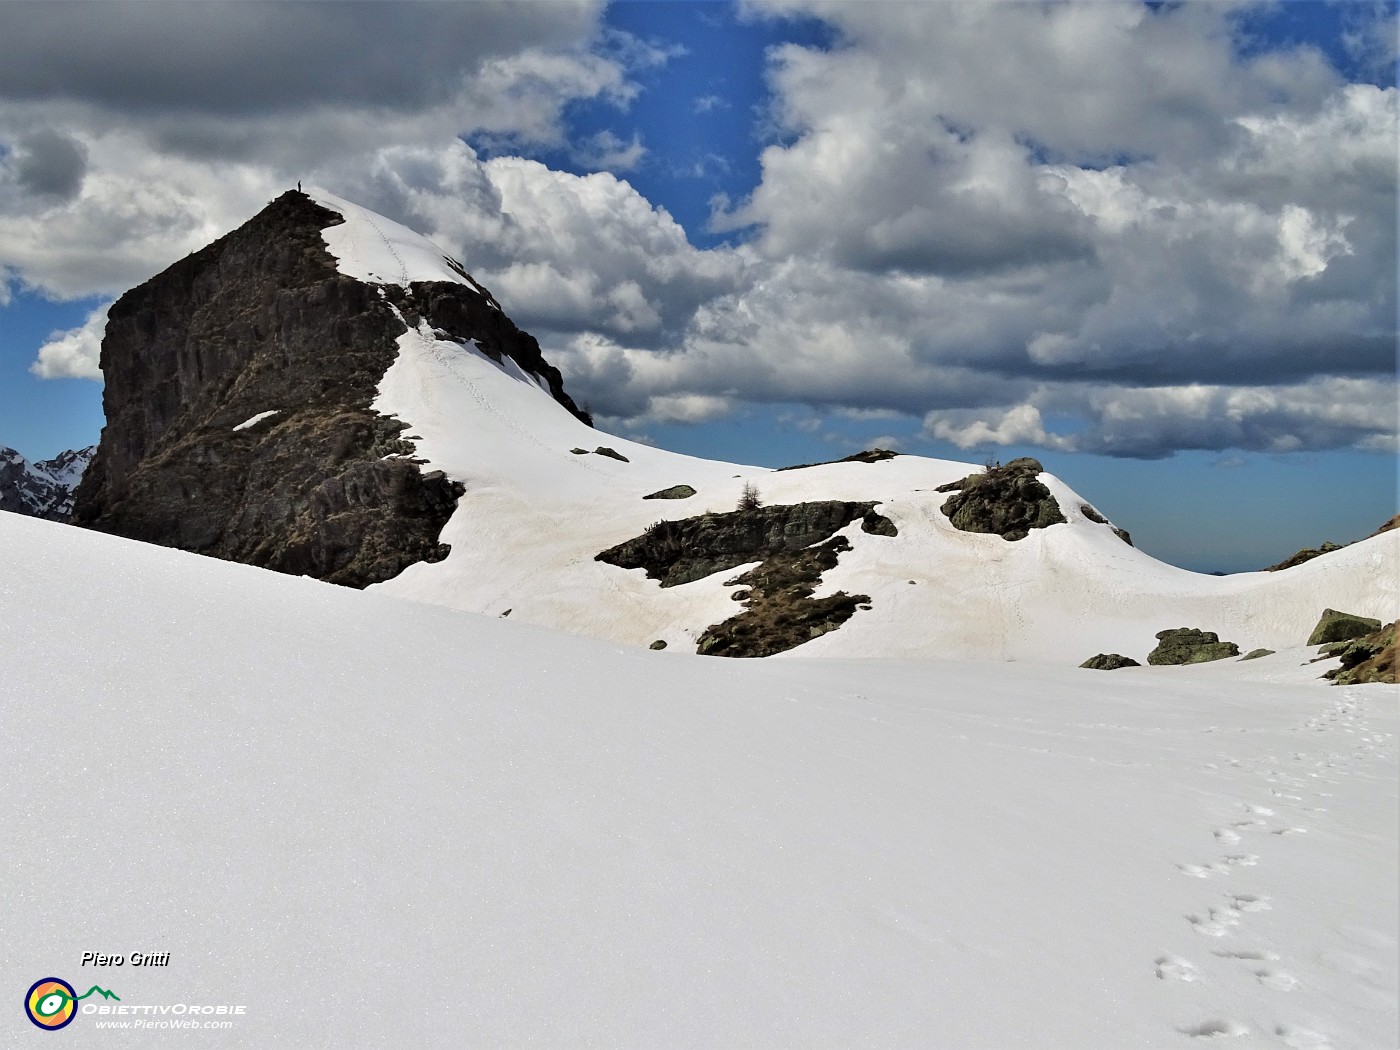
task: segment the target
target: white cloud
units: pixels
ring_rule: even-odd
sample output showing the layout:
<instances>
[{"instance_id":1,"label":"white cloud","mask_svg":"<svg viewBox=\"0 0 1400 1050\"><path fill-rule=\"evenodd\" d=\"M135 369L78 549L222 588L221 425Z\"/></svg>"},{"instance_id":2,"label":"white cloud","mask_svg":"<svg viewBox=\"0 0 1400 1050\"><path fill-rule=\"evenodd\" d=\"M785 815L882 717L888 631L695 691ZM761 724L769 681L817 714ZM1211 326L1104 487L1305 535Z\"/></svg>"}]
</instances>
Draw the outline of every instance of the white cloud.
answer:
<instances>
[{"instance_id":1,"label":"white cloud","mask_svg":"<svg viewBox=\"0 0 1400 1050\"><path fill-rule=\"evenodd\" d=\"M101 380L102 376L99 365L101 343L107 322L107 314L112 304L108 302L93 310L81 326L65 331L52 333L40 348L29 371L42 378L79 378Z\"/></svg>"}]
</instances>

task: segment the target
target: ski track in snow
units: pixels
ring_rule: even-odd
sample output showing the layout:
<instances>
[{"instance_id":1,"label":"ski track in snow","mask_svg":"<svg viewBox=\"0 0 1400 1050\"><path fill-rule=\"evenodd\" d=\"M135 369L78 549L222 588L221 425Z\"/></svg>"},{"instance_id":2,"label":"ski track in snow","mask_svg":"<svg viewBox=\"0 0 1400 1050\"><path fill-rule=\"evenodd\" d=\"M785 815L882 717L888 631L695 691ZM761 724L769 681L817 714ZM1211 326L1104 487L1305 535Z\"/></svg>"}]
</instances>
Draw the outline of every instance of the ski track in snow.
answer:
<instances>
[{"instance_id":1,"label":"ski track in snow","mask_svg":"<svg viewBox=\"0 0 1400 1050\"><path fill-rule=\"evenodd\" d=\"M1366 702L1352 689L1331 700L1319 712L1290 731L1324 746L1293 751L1285 763L1269 753L1248 762L1226 755L1227 768L1240 771L1241 794L1252 794L1251 784L1265 785L1271 804L1241 800L1238 805L1245 816L1211 832L1218 844L1232 846L1257 835L1304 835L1312 829L1292 823L1291 813L1310 814L1313 821L1324 820L1329 807L1309 804L1332 797L1320 785L1338 786L1353 775L1366 775L1375 759L1393 755L1393 735L1372 730L1366 715ZM1194 933L1243 946L1216 948L1198 962L1177 954L1157 955L1154 960L1156 977L1166 982L1237 984L1242 973L1253 977L1258 985L1274 993L1291 993L1300 987L1303 979L1278 964L1281 954L1262 944L1271 944L1266 935L1254 936L1250 918L1274 910L1267 864L1261 866L1259 854L1226 854L1211 862L1176 864L1181 873L1200 878L1235 874L1236 885L1248 879L1250 893L1233 888L1223 893L1223 901L1183 914ZM1395 953L1396 938L1372 928L1342 926L1329 932L1355 946L1347 951L1290 944L1299 965L1325 969L1352 980L1351 998L1396 1013L1396 995L1383 962L1363 949ZM1196 1039L1241 1039L1258 1033L1262 1042L1247 1045L1283 1045L1296 1050L1336 1050L1350 1042L1335 1043L1329 1032L1345 1026L1343 1017L1308 1016L1308 1027L1288 1019L1283 1008L1264 1011L1266 1019L1220 1016L1177 1026L1179 1032ZM1216 762L1205 768L1218 771ZM1320 739L1310 734L1332 734Z\"/></svg>"}]
</instances>

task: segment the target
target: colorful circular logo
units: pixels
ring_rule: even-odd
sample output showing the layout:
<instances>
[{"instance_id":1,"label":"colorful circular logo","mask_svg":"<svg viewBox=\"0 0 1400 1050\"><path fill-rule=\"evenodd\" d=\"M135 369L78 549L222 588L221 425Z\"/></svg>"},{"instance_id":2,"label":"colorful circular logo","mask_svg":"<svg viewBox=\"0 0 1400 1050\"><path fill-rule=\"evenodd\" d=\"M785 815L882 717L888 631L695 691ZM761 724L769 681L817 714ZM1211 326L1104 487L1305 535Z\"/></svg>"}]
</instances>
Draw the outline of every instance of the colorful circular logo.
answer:
<instances>
[{"instance_id":1,"label":"colorful circular logo","mask_svg":"<svg viewBox=\"0 0 1400 1050\"><path fill-rule=\"evenodd\" d=\"M56 1030L64 1027L72 1021L76 1012L76 994L74 988L67 982L59 978L49 977L36 982L31 987L25 997L26 1014L35 1025L46 1030Z\"/></svg>"}]
</instances>

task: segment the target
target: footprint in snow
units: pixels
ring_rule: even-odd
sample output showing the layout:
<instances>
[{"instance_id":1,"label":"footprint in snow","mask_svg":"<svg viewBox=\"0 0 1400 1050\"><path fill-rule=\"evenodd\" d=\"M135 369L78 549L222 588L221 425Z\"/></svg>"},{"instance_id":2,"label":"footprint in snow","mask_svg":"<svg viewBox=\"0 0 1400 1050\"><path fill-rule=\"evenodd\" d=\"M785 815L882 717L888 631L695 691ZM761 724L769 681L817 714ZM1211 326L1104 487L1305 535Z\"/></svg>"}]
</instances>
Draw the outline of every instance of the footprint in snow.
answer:
<instances>
[{"instance_id":1,"label":"footprint in snow","mask_svg":"<svg viewBox=\"0 0 1400 1050\"><path fill-rule=\"evenodd\" d=\"M1298 984L1297 978L1286 972L1265 967L1255 971L1255 975L1261 985L1279 991L1292 991Z\"/></svg>"},{"instance_id":2,"label":"footprint in snow","mask_svg":"<svg viewBox=\"0 0 1400 1050\"><path fill-rule=\"evenodd\" d=\"M1177 1029L1183 1033L1194 1038L1223 1038L1244 1036L1250 1034L1250 1029L1241 1023L1223 1019L1212 1019L1193 1025L1185 1026Z\"/></svg>"},{"instance_id":3,"label":"footprint in snow","mask_svg":"<svg viewBox=\"0 0 1400 1050\"><path fill-rule=\"evenodd\" d=\"M1233 909L1243 912L1253 912L1271 910L1272 906L1269 902L1271 897L1229 893L1226 897Z\"/></svg>"},{"instance_id":4,"label":"footprint in snow","mask_svg":"<svg viewBox=\"0 0 1400 1050\"><path fill-rule=\"evenodd\" d=\"M1232 928L1238 926L1240 921L1240 913L1232 908L1223 908L1211 907L1207 916L1192 914L1184 916L1196 932L1206 936L1219 937L1226 936Z\"/></svg>"},{"instance_id":5,"label":"footprint in snow","mask_svg":"<svg viewBox=\"0 0 1400 1050\"><path fill-rule=\"evenodd\" d=\"M1237 854L1233 855L1228 855L1223 858L1227 865L1242 867L1248 867L1257 865L1259 859L1258 855L1252 854Z\"/></svg>"},{"instance_id":6,"label":"footprint in snow","mask_svg":"<svg viewBox=\"0 0 1400 1050\"><path fill-rule=\"evenodd\" d=\"M1270 961L1278 961L1279 955L1262 949L1215 949L1213 954L1222 958L1261 962Z\"/></svg>"},{"instance_id":7,"label":"footprint in snow","mask_svg":"<svg viewBox=\"0 0 1400 1050\"><path fill-rule=\"evenodd\" d=\"M1173 979L1185 982L1193 982L1202 979L1199 970L1191 962L1178 956L1170 955L1159 956L1155 961L1156 969L1156 975L1160 980Z\"/></svg>"},{"instance_id":8,"label":"footprint in snow","mask_svg":"<svg viewBox=\"0 0 1400 1050\"><path fill-rule=\"evenodd\" d=\"M1286 835L1303 834L1307 834L1307 829L1299 827L1284 827L1271 830L1272 834L1281 836Z\"/></svg>"},{"instance_id":9,"label":"footprint in snow","mask_svg":"<svg viewBox=\"0 0 1400 1050\"><path fill-rule=\"evenodd\" d=\"M1211 862L1203 865L1177 863L1177 868L1186 875L1199 878L1208 878L1214 876L1228 874L1230 869L1225 865L1215 862Z\"/></svg>"},{"instance_id":10,"label":"footprint in snow","mask_svg":"<svg viewBox=\"0 0 1400 1050\"><path fill-rule=\"evenodd\" d=\"M1227 845L1233 845L1241 842L1241 837L1239 833L1228 828L1218 828L1214 830L1213 834L1217 841Z\"/></svg>"},{"instance_id":11,"label":"footprint in snow","mask_svg":"<svg viewBox=\"0 0 1400 1050\"><path fill-rule=\"evenodd\" d=\"M1267 807L1251 804L1245 804L1243 807L1246 812L1256 815L1263 816L1270 816L1274 815L1274 810Z\"/></svg>"},{"instance_id":12,"label":"footprint in snow","mask_svg":"<svg viewBox=\"0 0 1400 1050\"><path fill-rule=\"evenodd\" d=\"M1294 1050L1332 1050L1333 1044L1327 1036L1312 1030L1284 1025L1275 1026L1274 1032L1286 1045Z\"/></svg>"}]
</instances>

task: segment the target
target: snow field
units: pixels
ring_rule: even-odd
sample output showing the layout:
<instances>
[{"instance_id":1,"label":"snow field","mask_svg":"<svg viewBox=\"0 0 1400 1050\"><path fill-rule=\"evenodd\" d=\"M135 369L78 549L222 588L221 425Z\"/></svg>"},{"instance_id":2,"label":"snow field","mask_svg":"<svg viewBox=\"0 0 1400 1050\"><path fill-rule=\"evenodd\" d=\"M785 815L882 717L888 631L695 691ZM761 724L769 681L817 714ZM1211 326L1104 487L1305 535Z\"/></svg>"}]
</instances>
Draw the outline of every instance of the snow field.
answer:
<instances>
[{"instance_id":1,"label":"snow field","mask_svg":"<svg viewBox=\"0 0 1400 1050\"><path fill-rule=\"evenodd\" d=\"M844 660L725 661L658 653L278 575L11 515L0 515L0 539L12 565L0 585L0 681L6 715L0 783L7 863L0 894L4 981L17 992L50 973L76 981L82 951L171 951L167 969L101 971L123 1002L246 1002L233 1031L183 1033L188 1046L926 1047L1151 1050L1230 1036L1229 1046L1387 1050L1396 1044L1396 697L1393 687L1326 688L1299 649L1249 663L1106 674L1044 664ZM64 1033L69 1045L149 1046L150 1034L99 1031L82 1015ZM4 1046L44 1040L15 1008L0 1023Z\"/></svg>"}]
</instances>

